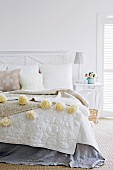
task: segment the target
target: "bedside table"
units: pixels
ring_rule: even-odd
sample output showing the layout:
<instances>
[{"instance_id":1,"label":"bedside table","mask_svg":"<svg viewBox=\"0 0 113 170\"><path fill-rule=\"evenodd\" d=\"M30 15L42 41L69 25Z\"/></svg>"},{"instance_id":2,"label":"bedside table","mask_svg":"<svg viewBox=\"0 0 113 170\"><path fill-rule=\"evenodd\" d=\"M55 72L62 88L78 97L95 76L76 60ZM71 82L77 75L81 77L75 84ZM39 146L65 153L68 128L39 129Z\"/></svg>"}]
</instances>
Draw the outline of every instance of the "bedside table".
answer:
<instances>
[{"instance_id":1,"label":"bedside table","mask_svg":"<svg viewBox=\"0 0 113 170\"><path fill-rule=\"evenodd\" d=\"M99 115L101 112L101 96L103 88L103 85L99 83L93 84L88 84L78 83L74 83L74 90L75 90L85 97L86 99L89 103L89 109L92 111L90 112L92 116L92 113L93 109L95 113L95 109L98 113L98 117L99 117ZM97 117L97 114L95 114L96 115Z\"/></svg>"}]
</instances>

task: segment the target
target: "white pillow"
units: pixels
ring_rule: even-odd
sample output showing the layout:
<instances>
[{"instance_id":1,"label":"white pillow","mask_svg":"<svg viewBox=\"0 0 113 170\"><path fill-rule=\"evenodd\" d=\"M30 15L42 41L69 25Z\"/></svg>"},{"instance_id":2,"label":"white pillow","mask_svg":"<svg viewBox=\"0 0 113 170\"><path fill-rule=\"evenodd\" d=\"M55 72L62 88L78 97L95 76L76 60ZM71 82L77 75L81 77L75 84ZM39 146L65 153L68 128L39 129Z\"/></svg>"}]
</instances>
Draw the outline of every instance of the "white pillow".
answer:
<instances>
[{"instance_id":1,"label":"white pillow","mask_svg":"<svg viewBox=\"0 0 113 170\"><path fill-rule=\"evenodd\" d=\"M8 67L4 64L1 64L0 67L0 71L5 71L7 68Z\"/></svg>"},{"instance_id":2,"label":"white pillow","mask_svg":"<svg viewBox=\"0 0 113 170\"><path fill-rule=\"evenodd\" d=\"M72 64L64 64L62 65L47 65L41 66L41 73L43 74L44 78L44 88L50 89L53 88L51 89L56 88L66 88L73 89L72 80Z\"/></svg>"},{"instance_id":3,"label":"white pillow","mask_svg":"<svg viewBox=\"0 0 113 170\"><path fill-rule=\"evenodd\" d=\"M8 70L22 69L21 70L21 74L24 75L22 74L26 75L30 74L29 75L31 74L35 74L39 72L39 68L38 63L37 64L31 65L20 65L8 64Z\"/></svg>"},{"instance_id":4,"label":"white pillow","mask_svg":"<svg viewBox=\"0 0 113 170\"><path fill-rule=\"evenodd\" d=\"M22 74L20 78L20 82L22 87L22 89L29 90L38 90L39 91L44 90L43 81L43 75L42 75L38 73L37 74L33 74L29 76L29 74L27 75Z\"/></svg>"}]
</instances>

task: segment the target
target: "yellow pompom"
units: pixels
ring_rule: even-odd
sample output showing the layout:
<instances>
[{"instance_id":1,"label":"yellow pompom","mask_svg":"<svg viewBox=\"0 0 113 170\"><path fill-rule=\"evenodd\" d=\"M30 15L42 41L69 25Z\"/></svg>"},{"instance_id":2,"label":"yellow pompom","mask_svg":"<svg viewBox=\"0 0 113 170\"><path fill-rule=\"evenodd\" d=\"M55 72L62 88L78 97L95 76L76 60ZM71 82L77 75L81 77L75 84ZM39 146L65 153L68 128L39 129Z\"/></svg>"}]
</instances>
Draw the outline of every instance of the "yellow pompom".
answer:
<instances>
[{"instance_id":1,"label":"yellow pompom","mask_svg":"<svg viewBox=\"0 0 113 170\"><path fill-rule=\"evenodd\" d=\"M58 111L63 111L65 108L65 103L61 102L62 103L56 103L55 105L55 109Z\"/></svg>"},{"instance_id":2,"label":"yellow pompom","mask_svg":"<svg viewBox=\"0 0 113 170\"><path fill-rule=\"evenodd\" d=\"M1 92L0 97L0 103L6 102L7 101L7 97L3 94Z\"/></svg>"},{"instance_id":3,"label":"yellow pompom","mask_svg":"<svg viewBox=\"0 0 113 170\"><path fill-rule=\"evenodd\" d=\"M77 112L79 108L78 105L72 105L67 108L67 112L70 114L76 113Z\"/></svg>"},{"instance_id":4,"label":"yellow pompom","mask_svg":"<svg viewBox=\"0 0 113 170\"><path fill-rule=\"evenodd\" d=\"M26 105L27 104L29 100L28 99L25 95L20 95L18 99L18 103L21 105Z\"/></svg>"},{"instance_id":5,"label":"yellow pompom","mask_svg":"<svg viewBox=\"0 0 113 170\"><path fill-rule=\"evenodd\" d=\"M27 118L32 120L37 118L37 114L33 111L35 110L31 110L27 112L26 115Z\"/></svg>"},{"instance_id":6,"label":"yellow pompom","mask_svg":"<svg viewBox=\"0 0 113 170\"><path fill-rule=\"evenodd\" d=\"M52 104L53 103L49 100L46 99L42 101L40 105L42 109L50 109Z\"/></svg>"},{"instance_id":7,"label":"yellow pompom","mask_svg":"<svg viewBox=\"0 0 113 170\"><path fill-rule=\"evenodd\" d=\"M0 126L7 127L11 125L12 123L12 121L6 117L5 117L1 120L0 121Z\"/></svg>"}]
</instances>

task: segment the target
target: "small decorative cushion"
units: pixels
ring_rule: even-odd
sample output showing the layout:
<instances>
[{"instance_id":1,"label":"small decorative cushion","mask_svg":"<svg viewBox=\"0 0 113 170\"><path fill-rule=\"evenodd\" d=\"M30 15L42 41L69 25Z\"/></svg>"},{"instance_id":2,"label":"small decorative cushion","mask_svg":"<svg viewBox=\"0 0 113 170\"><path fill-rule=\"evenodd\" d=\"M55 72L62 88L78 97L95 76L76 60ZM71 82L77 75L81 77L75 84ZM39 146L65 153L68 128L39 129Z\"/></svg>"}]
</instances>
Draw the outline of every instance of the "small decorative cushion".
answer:
<instances>
[{"instance_id":1,"label":"small decorative cushion","mask_svg":"<svg viewBox=\"0 0 113 170\"><path fill-rule=\"evenodd\" d=\"M7 71L0 71L0 90L4 91L8 91L19 90L20 88L20 69L15 69L17 70Z\"/></svg>"}]
</instances>

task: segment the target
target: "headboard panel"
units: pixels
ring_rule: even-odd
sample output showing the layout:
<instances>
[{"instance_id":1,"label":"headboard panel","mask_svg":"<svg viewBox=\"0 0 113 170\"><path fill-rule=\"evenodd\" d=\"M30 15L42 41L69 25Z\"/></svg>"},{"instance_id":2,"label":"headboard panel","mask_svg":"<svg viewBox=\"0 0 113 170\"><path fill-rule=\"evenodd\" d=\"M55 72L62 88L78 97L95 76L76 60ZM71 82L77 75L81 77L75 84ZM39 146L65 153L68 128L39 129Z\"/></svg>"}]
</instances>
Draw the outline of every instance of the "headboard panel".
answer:
<instances>
[{"instance_id":1,"label":"headboard panel","mask_svg":"<svg viewBox=\"0 0 113 170\"><path fill-rule=\"evenodd\" d=\"M45 64L66 64L68 60L67 59L67 51L0 51L0 62L1 64L4 63L8 65L9 64L14 64L29 65L37 62L37 61L41 62Z\"/></svg>"}]
</instances>

